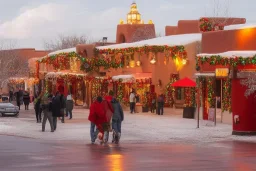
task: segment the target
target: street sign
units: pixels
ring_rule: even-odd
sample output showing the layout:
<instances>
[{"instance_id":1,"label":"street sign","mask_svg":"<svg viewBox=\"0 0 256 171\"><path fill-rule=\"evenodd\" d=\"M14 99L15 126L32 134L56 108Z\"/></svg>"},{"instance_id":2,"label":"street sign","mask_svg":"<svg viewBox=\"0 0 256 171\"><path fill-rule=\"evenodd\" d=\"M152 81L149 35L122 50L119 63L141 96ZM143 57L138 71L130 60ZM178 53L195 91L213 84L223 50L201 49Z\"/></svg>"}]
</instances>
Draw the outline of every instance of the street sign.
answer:
<instances>
[{"instance_id":1,"label":"street sign","mask_svg":"<svg viewBox=\"0 0 256 171\"><path fill-rule=\"evenodd\" d=\"M228 77L229 73L229 69L227 68L216 68L215 73L216 77L223 77L221 78L225 77Z\"/></svg>"}]
</instances>

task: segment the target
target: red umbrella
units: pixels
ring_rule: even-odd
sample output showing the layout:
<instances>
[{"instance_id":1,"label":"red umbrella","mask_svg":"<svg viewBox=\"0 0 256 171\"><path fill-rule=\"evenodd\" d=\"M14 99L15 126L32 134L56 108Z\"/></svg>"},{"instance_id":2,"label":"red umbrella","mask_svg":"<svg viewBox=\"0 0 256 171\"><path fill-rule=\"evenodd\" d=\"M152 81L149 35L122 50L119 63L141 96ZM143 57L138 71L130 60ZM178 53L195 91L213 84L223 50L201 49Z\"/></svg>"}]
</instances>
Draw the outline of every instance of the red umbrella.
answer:
<instances>
[{"instance_id":1,"label":"red umbrella","mask_svg":"<svg viewBox=\"0 0 256 171\"><path fill-rule=\"evenodd\" d=\"M171 86L176 87L196 87L196 82L186 77L173 83Z\"/></svg>"}]
</instances>

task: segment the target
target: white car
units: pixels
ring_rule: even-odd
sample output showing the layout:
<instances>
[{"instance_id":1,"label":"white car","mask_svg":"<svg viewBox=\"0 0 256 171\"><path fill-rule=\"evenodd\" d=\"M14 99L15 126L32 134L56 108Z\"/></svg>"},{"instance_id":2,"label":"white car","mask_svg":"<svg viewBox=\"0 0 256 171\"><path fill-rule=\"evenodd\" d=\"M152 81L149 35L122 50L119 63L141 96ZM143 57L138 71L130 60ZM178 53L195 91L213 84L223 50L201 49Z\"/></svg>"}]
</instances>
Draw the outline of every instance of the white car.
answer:
<instances>
[{"instance_id":1,"label":"white car","mask_svg":"<svg viewBox=\"0 0 256 171\"><path fill-rule=\"evenodd\" d=\"M8 103L1 102L0 105L0 114L2 114L2 116L18 116L19 114L19 107L14 105L13 104L8 102Z\"/></svg>"}]
</instances>

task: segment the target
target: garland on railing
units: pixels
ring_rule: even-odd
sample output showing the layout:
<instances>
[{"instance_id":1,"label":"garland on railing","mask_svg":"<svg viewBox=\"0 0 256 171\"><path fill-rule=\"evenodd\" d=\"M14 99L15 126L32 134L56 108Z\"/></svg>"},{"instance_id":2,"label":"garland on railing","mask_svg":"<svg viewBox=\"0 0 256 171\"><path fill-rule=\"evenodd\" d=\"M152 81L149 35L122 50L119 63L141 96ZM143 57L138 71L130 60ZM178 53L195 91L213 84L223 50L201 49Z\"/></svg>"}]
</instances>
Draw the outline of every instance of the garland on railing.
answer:
<instances>
[{"instance_id":1,"label":"garland on railing","mask_svg":"<svg viewBox=\"0 0 256 171\"><path fill-rule=\"evenodd\" d=\"M223 82L223 90L222 105L222 111L225 112L223 111L227 111L231 112L232 111L231 106L231 79L227 78L228 79L224 79Z\"/></svg>"},{"instance_id":2,"label":"garland on railing","mask_svg":"<svg viewBox=\"0 0 256 171\"><path fill-rule=\"evenodd\" d=\"M230 58L226 57L223 57L219 55L214 55L212 56L208 56L200 57L202 56L197 56L197 67L206 63L210 64L211 65L217 65L230 66L235 67L241 65L239 66L252 65L256 65L256 55L252 57L234 57Z\"/></svg>"}]
</instances>

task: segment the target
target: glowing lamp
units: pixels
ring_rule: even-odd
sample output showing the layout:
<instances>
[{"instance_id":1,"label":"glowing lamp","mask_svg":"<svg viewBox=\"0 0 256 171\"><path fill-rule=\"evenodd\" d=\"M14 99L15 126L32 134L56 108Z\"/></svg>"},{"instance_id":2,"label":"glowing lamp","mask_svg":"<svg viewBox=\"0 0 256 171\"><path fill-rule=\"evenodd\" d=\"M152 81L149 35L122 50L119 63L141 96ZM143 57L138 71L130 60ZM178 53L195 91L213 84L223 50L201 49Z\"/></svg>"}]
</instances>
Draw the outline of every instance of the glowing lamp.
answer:
<instances>
[{"instance_id":1,"label":"glowing lamp","mask_svg":"<svg viewBox=\"0 0 256 171\"><path fill-rule=\"evenodd\" d=\"M136 61L132 60L129 62L129 66L132 68L136 67L135 66L135 62Z\"/></svg>"},{"instance_id":2,"label":"glowing lamp","mask_svg":"<svg viewBox=\"0 0 256 171\"><path fill-rule=\"evenodd\" d=\"M151 58L153 59L149 62L152 64L155 64L156 63L156 59L155 58Z\"/></svg>"},{"instance_id":3,"label":"glowing lamp","mask_svg":"<svg viewBox=\"0 0 256 171\"><path fill-rule=\"evenodd\" d=\"M139 12L138 13L137 5L136 3L132 3L130 9L130 11L127 15L127 24L141 24L141 16Z\"/></svg>"},{"instance_id":4,"label":"glowing lamp","mask_svg":"<svg viewBox=\"0 0 256 171\"><path fill-rule=\"evenodd\" d=\"M141 62L139 61L137 61L136 64L137 66L141 66Z\"/></svg>"},{"instance_id":5,"label":"glowing lamp","mask_svg":"<svg viewBox=\"0 0 256 171\"><path fill-rule=\"evenodd\" d=\"M186 65L187 64L187 60L185 59L183 59L182 62L183 65Z\"/></svg>"}]
</instances>

